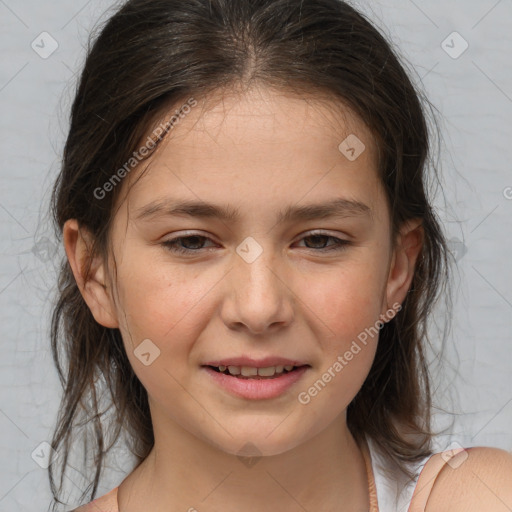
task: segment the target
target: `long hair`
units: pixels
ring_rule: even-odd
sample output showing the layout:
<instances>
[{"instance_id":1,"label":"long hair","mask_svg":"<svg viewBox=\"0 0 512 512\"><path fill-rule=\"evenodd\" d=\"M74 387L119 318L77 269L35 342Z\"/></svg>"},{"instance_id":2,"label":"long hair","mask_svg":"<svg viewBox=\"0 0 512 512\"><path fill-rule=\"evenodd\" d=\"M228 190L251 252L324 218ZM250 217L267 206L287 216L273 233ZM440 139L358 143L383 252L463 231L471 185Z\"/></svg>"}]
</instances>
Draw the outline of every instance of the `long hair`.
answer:
<instances>
[{"instance_id":1,"label":"long hair","mask_svg":"<svg viewBox=\"0 0 512 512\"><path fill-rule=\"evenodd\" d=\"M414 477L406 465L432 454L431 387L425 352L428 320L449 279L448 248L429 194L429 180L438 176L431 155L431 144L426 106L430 104L413 84L403 63L386 38L359 12L341 0L133 0L122 4L90 42L73 103L61 170L52 190L51 208L56 236L61 239L64 222L73 217L94 236L92 252L106 258L111 248L109 235L122 183L103 196L96 192L133 154L158 120L187 97L202 98L233 86L246 86L256 82L285 91L330 97L351 108L375 135L379 154L378 170L390 207L393 236L407 219L422 218L425 238L412 284L400 312L381 328L375 361L363 386L347 408L347 424L356 440L368 435L409 477ZM64 390L51 446L65 456L59 461L61 490L69 452L79 426L93 425L93 443L86 446L96 468L88 501L95 498L105 456L114 444L106 445L105 434L110 432L115 442L122 431L139 465L149 453L154 443L147 393L130 366L119 330L97 324L80 292L67 259L61 261L57 295L51 323L51 350ZM108 392L107 402L114 410L109 422L101 408L100 392ZM53 475L56 464L50 464L49 475L53 497L60 502Z\"/></svg>"}]
</instances>

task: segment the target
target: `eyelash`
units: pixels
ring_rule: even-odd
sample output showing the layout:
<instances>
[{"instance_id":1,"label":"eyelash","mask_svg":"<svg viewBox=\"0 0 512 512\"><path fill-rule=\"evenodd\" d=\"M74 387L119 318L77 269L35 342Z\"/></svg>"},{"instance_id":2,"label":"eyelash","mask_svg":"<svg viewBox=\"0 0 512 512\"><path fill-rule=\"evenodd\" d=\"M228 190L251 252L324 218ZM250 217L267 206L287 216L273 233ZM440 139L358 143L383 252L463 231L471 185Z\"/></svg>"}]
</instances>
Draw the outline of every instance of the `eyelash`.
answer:
<instances>
[{"instance_id":1,"label":"eyelash","mask_svg":"<svg viewBox=\"0 0 512 512\"><path fill-rule=\"evenodd\" d=\"M194 249L187 249L176 245L181 240L187 240L193 238L211 240L210 238L202 235L191 235L187 236L182 236L162 242L162 245L169 251L180 254L188 254L200 252L204 248ZM322 233L314 232L300 239L303 240L312 237L326 237L335 240L335 245L328 248L313 249L315 248L305 248L317 252L343 251L352 242Z\"/></svg>"}]
</instances>

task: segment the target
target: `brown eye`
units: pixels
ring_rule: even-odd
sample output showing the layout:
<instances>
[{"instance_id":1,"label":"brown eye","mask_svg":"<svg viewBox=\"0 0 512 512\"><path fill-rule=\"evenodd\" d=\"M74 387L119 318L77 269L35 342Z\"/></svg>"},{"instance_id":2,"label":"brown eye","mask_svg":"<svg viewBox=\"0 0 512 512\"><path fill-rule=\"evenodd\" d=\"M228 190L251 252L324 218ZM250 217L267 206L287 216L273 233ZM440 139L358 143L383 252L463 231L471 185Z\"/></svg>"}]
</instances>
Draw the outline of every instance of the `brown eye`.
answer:
<instances>
[{"instance_id":1,"label":"brown eye","mask_svg":"<svg viewBox=\"0 0 512 512\"><path fill-rule=\"evenodd\" d=\"M162 242L162 245L172 252L181 253L189 253L198 252L203 249L204 241L210 240L209 238L201 235L193 235L191 236L187 236L177 237L173 239Z\"/></svg>"},{"instance_id":2,"label":"brown eye","mask_svg":"<svg viewBox=\"0 0 512 512\"><path fill-rule=\"evenodd\" d=\"M349 241L341 239L322 233L314 233L302 238L303 241L310 240L310 242L306 248L314 250L321 251L325 252L335 250L341 250L345 249L347 245L351 245ZM333 240L334 244L327 246L325 245L329 239ZM310 247L311 244L314 247Z\"/></svg>"},{"instance_id":3,"label":"brown eye","mask_svg":"<svg viewBox=\"0 0 512 512\"><path fill-rule=\"evenodd\" d=\"M213 241L204 235L194 235L177 237L161 243L169 251L180 254L189 254L198 253L207 248L204 245L206 241ZM314 233L302 238L301 241L309 241L306 245L306 249L318 252L340 251L345 249L351 242L323 233ZM335 243L330 245L326 245L330 239Z\"/></svg>"}]
</instances>

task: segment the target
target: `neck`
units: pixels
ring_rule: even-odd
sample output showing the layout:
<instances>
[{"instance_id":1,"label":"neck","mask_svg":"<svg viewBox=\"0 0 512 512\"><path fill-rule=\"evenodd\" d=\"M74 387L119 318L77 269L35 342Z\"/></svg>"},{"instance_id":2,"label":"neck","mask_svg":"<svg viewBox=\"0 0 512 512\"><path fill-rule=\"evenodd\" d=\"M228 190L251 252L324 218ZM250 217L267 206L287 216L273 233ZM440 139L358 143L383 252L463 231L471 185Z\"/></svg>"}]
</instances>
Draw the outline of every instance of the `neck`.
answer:
<instances>
[{"instance_id":1,"label":"neck","mask_svg":"<svg viewBox=\"0 0 512 512\"><path fill-rule=\"evenodd\" d=\"M168 418L154 418L155 445L143 463L123 481L119 488L118 501L122 512L133 512L145 509L156 512L200 509L232 511L243 510L256 512L269 509L286 510L332 510L338 512L369 509L368 483L365 464L361 451L347 427L344 415L334 420L328 427L306 442L278 455L246 458L228 453L196 437Z\"/></svg>"}]
</instances>

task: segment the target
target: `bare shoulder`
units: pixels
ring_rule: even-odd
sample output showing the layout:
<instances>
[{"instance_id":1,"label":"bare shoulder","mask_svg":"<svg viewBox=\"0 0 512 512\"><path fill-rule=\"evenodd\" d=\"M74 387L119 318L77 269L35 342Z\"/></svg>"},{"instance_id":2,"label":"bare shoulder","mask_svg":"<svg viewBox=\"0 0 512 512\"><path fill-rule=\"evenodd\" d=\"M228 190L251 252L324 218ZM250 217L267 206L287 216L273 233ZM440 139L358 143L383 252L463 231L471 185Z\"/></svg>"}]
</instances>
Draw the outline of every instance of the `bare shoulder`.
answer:
<instances>
[{"instance_id":1,"label":"bare shoulder","mask_svg":"<svg viewBox=\"0 0 512 512\"><path fill-rule=\"evenodd\" d=\"M424 512L482 512L508 512L512 510L512 453L502 449L487 447L472 447L464 450L449 459L440 472L431 491L426 507ZM436 459L442 458L442 454L435 454Z\"/></svg>"},{"instance_id":2,"label":"bare shoulder","mask_svg":"<svg viewBox=\"0 0 512 512\"><path fill-rule=\"evenodd\" d=\"M118 512L117 495L118 486L106 494L86 504L74 509L68 512Z\"/></svg>"},{"instance_id":3,"label":"bare shoulder","mask_svg":"<svg viewBox=\"0 0 512 512\"><path fill-rule=\"evenodd\" d=\"M67 512L106 512L106 509L103 508L103 504L98 501L94 501L69 511ZM113 509L108 509L109 511L110 512L110 510L115 510ZM117 508L116 511L117 512Z\"/></svg>"}]
</instances>

